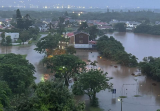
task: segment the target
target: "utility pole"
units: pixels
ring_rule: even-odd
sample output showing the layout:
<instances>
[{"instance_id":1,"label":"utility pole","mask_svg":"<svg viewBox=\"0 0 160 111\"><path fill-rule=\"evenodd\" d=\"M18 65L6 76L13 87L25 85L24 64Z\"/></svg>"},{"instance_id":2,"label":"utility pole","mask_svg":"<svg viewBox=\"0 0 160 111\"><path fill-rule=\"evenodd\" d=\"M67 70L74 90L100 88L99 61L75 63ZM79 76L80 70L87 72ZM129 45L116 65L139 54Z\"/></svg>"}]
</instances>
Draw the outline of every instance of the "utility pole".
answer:
<instances>
[{"instance_id":1,"label":"utility pole","mask_svg":"<svg viewBox=\"0 0 160 111\"><path fill-rule=\"evenodd\" d=\"M122 98L121 98L117 100L120 101L121 101L121 111L122 111L122 101L123 103Z\"/></svg>"},{"instance_id":2,"label":"utility pole","mask_svg":"<svg viewBox=\"0 0 160 111\"><path fill-rule=\"evenodd\" d=\"M122 111L122 97L121 99L121 111Z\"/></svg>"}]
</instances>

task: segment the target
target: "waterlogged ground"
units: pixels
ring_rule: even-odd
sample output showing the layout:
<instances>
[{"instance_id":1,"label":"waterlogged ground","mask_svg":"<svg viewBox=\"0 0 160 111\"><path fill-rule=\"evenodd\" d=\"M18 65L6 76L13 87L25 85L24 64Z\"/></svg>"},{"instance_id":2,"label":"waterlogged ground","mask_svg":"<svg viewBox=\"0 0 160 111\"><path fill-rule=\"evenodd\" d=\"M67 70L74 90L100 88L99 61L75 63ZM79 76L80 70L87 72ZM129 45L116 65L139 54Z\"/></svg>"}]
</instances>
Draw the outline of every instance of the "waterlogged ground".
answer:
<instances>
[{"instance_id":1,"label":"waterlogged ground","mask_svg":"<svg viewBox=\"0 0 160 111\"><path fill-rule=\"evenodd\" d=\"M77 54L76 55L80 58L85 61L89 60L94 61L94 60L98 61L97 68L101 68L103 71L108 72L108 76L114 78L109 82L113 83L113 87L117 92L113 95L109 90L101 91L101 92L97 94L97 96L99 100L99 105L101 109L104 109L104 111L120 111L121 105L121 104L118 100L119 96L125 96L128 98L123 99L123 111L155 111L160 108L160 83L156 82L151 79L147 78L144 76L138 76L136 77L132 75L133 73L137 75L142 74L135 68L130 68L118 65L115 62L102 58L100 60L98 52L94 51L86 50L77 50ZM117 40L121 41L125 48L128 53L132 53L138 57L140 62L145 56L150 56L159 57L160 55L160 50L159 52L160 46L160 37L158 36L144 35L140 34L136 35L132 33L114 33L112 34ZM48 78L48 72L43 66L41 63L42 58L43 59L44 55L38 53L33 50L35 48L35 44L31 44L33 45L12 46L4 47L0 46L0 54L13 53L19 54L26 55L26 59L35 66L36 72L34 76L38 78L34 81L37 83L46 78ZM77 97L76 96L77 100L81 100L86 102L86 104L90 104L87 96L86 95L81 97ZM98 111L98 109L90 109L90 111ZM136 95L140 95L142 97L133 97ZM46 36L47 35L42 35L42 37Z\"/></svg>"},{"instance_id":2,"label":"waterlogged ground","mask_svg":"<svg viewBox=\"0 0 160 111\"><path fill-rule=\"evenodd\" d=\"M159 107L160 109L160 83L154 81L148 78L147 78L140 73L138 69L134 68L130 68L122 66L119 65L112 61L102 58L100 59L98 52L89 50L78 50L76 55L85 61L89 60L94 61L98 61L97 68L101 68L104 72L108 72L108 77L113 77L113 79L109 82L113 83L113 88L117 90L116 94L112 94L109 90L102 91L96 95L99 98L99 102L100 108L104 109L104 111L108 111L109 109L112 111L119 111L121 107L121 103L119 102L118 101L119 96L125 96L128 98L123 99L123 111L156 111ZM78 99L79 99L88 103L88 97L86 96L81 97L83 98L78 97ZM142 75L140 76L136 76L138 77L133 76L133 74L138 75ZM137 95L142 97L133 97ZM151 84L156 84L156 86ZM117 68L115 67L116 65L117 67Z\"/></svg>"}]
</instances>

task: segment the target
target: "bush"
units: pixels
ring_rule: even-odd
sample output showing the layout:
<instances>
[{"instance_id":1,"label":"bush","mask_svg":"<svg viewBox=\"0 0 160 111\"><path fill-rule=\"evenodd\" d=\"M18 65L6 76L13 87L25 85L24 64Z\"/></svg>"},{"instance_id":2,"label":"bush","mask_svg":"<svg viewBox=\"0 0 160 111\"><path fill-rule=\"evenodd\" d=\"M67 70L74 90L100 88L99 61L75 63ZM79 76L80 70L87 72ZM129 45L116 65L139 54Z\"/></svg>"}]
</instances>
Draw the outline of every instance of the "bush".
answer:
<instances>
[{"instance_id":1,"label":"bush","mask_svg":"<svg viewBox=\"0 0 160 111\"><path fill-rule=\"evenodd\" d=\"M33 41L28 41L28 44L31 44L32 42Z\"/></svg>"}]
</instances>

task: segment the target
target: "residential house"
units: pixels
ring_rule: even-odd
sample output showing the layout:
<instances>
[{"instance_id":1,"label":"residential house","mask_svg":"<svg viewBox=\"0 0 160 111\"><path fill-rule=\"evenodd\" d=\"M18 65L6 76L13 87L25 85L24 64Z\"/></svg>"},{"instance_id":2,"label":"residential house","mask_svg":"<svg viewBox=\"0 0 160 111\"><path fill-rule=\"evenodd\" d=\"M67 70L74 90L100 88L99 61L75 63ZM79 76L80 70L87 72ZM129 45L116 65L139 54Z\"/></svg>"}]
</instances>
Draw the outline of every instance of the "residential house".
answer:
<instances>
[{"instance_id":1,"label":"residential house","mask_svg":"<svg viewBox=\"0 0 160 111\"><path fill-rule=\"evenodd\" d=\"M131 28L135 28L139 25L141 24L141 23L133 21L127 21L126 23L126 27Z\"/></svg>"},{"instance_id":2,"label":"residential house","mask_svg":"<svg viewBox=\"0 0 160 111\"><path fill-rule=\"evenodd\" d=\"M12 42L13 42L17 41L19 37L19 33L5 33L5 37L10 36L12 40Z\"/></svg>"},{"instance_id":3,"label":"residential house","mask_svg":"<svg viewBox=\"0 0 160 111\"><path fill-rule=\"evenodd\" d=\"M92 46L93 45L89 44L89 34L84 32L71 32L67 34L67 37L70 38L69 45L72 45L76 48L92 48Z\"/></svg>"}]
</instances>

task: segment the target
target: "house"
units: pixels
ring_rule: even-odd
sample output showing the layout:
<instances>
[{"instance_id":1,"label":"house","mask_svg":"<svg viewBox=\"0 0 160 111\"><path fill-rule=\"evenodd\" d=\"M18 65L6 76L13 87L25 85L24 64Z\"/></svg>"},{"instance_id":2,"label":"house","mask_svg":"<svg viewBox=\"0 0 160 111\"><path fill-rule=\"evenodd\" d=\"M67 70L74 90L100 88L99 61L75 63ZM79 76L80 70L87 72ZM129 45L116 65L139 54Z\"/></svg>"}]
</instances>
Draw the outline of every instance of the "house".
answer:
<instances>
[{"instance_id":1,"label":"house","mask_svg":"<svg viewBox=\"0 0 160 111\"><path fill-rule=\"evenodd\" d=\"M76 48L92 48L92 45L89 44L89 34L84 32L70 32L72 33L68 33L67 36L69 39L70 37L69 45L72 45Z\"/></svg>"},{"instance_id":2,"label":"house","mask_svg":"<svg viewBox=\"0 0 160 111\"><path fill-rule=\"evenodd\" d=\"M141 24L139 22L131 21L127 21L126 23L126 27L131 28L135 28L139 25Z\"/></svg>"},{"instance_id":3,"label":"house","mask_svg":"<svg viewBox=\"0 0 160 111\"><path fill-rule=\"evenodd\" d=\"M97 27L99 30L112 29L114 28L111 26L99 26Z\"/></svg>"},{"instance_id":4,"label":"house","mask_svg":"<svg viewBox=\"0 0 160 111\"><path fill-rule=\"evenodd\" d=\"M156 25L160 25L160 21L156 21L155 24Z\"/></svg>"},{"instance_id":5,"label":"house","mask_svg":"<svg viewBox=\"0 0 160 111\"><path fill-rule=\"evenodd\" d=\"M19 33L5 33L5 37L10 36L12 40L12 42L13 42L17 41L19 37Z\"/></svg>"}]
</instances>

